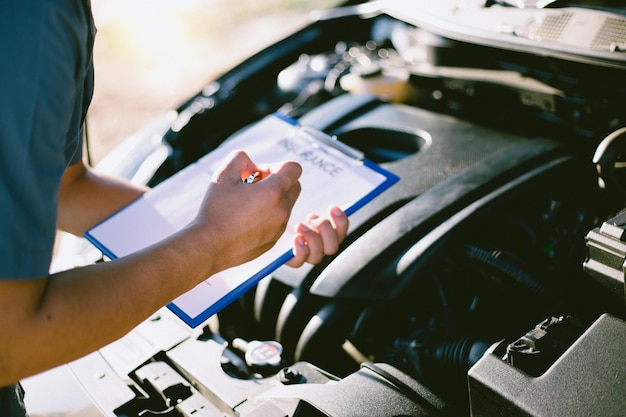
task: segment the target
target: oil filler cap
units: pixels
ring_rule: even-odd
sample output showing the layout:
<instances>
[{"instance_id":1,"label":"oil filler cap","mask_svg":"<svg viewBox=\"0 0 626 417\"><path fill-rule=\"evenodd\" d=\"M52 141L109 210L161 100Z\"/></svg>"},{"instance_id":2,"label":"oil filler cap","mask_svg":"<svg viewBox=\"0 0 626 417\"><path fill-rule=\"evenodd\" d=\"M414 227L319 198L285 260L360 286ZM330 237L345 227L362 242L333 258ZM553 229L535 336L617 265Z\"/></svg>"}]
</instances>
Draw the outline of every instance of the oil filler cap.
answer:
<instances>
[{"instance_id":1,"label":"oil filler cap","mask_svg":"<svg viewBox=\"0 0 626 417\"><path fill-rule=\"evenodd\" d=\"M232 346L240 351L244 352L244 358L248 366L256 369L269 368L275 368L280 366L282 360L281 356L283 349L282 345L275 341L262 341L254 340L248 342L240 338L235 338L232 342Z\"/></svg>"}]
</instances>

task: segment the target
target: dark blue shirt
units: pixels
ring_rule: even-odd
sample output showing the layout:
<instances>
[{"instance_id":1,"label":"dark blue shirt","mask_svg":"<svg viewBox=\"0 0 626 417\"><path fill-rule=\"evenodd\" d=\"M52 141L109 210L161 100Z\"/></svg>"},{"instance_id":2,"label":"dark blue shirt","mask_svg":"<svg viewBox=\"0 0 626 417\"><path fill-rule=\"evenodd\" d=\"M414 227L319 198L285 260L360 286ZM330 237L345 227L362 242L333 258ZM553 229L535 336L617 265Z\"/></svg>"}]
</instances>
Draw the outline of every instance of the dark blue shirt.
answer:
<instances>
[{"instance_id":1,"label":"dark blue shirt","mask_svg":"<svg viewBox=\"0 0 626 417\"><path fill-rule=\"evenodd\" d=\"M0 277L21 279L38 278L47 275L51 260L56 228L58 195L62 174L69 164L79 161L81 157L83 120L92 94L93 74L91 55L94 32L89 0L0 0Z\"/></svg>"},{"instance_id":2,"label":"dark blue shirt","mask_svg":"<svg viewBox=\"0 0 626 417\"><path fill-rule=\"evenodd\" d=\"M82 153L82 127L93 89L92 45L95 32L89 0L0 0L0 278L31 279L47 276L51 260L56 230L58 194L63 173L70 164L80 161ZM0 388L0 416L25 416L19 385ZM0 337L11 337L1 332Z\"/></svg>"}]
</instances>

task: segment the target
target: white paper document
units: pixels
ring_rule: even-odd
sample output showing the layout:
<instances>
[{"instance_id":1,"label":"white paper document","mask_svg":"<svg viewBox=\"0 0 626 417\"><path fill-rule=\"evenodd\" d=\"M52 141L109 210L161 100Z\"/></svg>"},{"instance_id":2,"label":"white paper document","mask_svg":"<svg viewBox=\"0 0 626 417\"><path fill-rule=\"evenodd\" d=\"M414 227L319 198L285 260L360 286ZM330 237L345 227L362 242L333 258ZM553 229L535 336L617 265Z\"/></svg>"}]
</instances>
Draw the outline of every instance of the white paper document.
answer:
<instances>
[{"instance_id":1,"label":"white paper document","mask_svg":"<svg viewBox=\"0 0 626 417\"><path fill-rule=\"evenodd\" d=\"M258 166L289 160L299 161L303 170L300 180L302 191L293 209L286 231L273 248L255 260L216 274L170 303L168 307L192 328L197 326L226 306L290 259L295 225L305 220L309 213L324 215L332 204L338 205L349 215L399 180L396 176L363 158L359 153L321 132L299 124L294 120L276 113L267 117L229 138L224 144L147 192L140 198L87 232L84 236L111 259L122 257L155 243L182 228L195 217L213 173L222 166L226 157L236 150L244 150ZM207 254L214 257L220 254Z\"/></svg>"}]
</instances>

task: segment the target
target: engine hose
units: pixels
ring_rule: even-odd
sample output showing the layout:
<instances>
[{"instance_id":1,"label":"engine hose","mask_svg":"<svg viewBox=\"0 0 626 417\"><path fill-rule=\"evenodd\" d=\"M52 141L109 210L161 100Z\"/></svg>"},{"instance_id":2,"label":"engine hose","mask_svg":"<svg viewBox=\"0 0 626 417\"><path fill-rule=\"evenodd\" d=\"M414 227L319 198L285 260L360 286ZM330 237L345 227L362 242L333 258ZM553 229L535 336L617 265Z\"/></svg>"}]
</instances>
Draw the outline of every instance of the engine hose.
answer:
<instances>
[{"instance_id":1,"label":"engine hose","mask_svg":"<svg viewBox=\"0 0 626 417\"><path fill-rule=\"evenodd\" d=\"M490 250L476 246L477 245L465 244L462 251L463 255L472 260L480 263L500 273L505 277L531 291L538 296L545 297L547 294L547 290L538 279L514 264L512 259L505 259L507 254L498 250Z\"/></svg>"},{"instance_id":2,"label":"engine hose","mask_svg":"<svg viewBox=\"0 0 626 417\"><path fill-rule=\"evenodd\" d=\"M484 354L488 349L490 345L489 343L468 337L460 337L455 339L446 341L432 346L429 350L429 356L449 370L449 374L465 375L468 369L472 367Z\"/></svg>"}]
</instances>

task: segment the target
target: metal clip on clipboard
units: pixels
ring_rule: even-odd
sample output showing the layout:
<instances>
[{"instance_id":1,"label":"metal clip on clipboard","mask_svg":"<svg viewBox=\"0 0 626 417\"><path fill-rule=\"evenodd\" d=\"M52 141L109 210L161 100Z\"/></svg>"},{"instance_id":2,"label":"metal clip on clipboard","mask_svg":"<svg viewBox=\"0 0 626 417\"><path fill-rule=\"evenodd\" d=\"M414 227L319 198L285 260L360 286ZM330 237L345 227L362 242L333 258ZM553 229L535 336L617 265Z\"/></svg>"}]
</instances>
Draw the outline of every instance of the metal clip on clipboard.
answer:
<instances>
[{"instance_id":1,"label":"metal clip on clipboard","mask_svg":"<svg viewBox=\"0 0 626 417\"><path fill-rule=\"evenodd\" d=\"M297 125L298 132L309 136L318 141L323 143L348 156L355 160L355 162L362 163L364 158L364 153L343 143L336 138L336 136L331 136L315 128L305 125Z\"/></svg>"}]
</instances>

